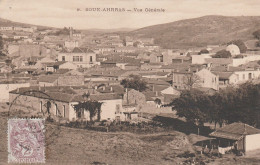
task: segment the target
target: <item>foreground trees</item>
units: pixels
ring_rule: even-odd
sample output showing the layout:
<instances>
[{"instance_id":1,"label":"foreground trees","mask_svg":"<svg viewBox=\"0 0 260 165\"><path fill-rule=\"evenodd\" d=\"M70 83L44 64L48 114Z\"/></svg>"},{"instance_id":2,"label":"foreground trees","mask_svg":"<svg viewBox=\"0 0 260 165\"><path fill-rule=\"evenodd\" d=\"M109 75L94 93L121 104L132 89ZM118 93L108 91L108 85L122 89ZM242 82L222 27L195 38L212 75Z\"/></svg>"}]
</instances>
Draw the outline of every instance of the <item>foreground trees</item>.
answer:
<instances>
[{"instance_id":1,"label":"foreground trees","mask_svg":"<svg viewBox=\"0 0 260 165\"><path fill-rule=\"evenodd\" d=\"M229 87L225 90L221 90L217 93L213 95L208 95L200 91L194 89L189 91L184 91L179 98L176 99L170 104L174 107L172 108L177 110L177 114L182 117L185 117L188 121L201 124L205 122L210 122L219 123L221 126L224 122L229 123L238 122L242 122L259 127L260 127L260 121L259 123L260 115L260 84L245 83L241 85L237 88L233 87Z\"/></svg>"}]
</instances>

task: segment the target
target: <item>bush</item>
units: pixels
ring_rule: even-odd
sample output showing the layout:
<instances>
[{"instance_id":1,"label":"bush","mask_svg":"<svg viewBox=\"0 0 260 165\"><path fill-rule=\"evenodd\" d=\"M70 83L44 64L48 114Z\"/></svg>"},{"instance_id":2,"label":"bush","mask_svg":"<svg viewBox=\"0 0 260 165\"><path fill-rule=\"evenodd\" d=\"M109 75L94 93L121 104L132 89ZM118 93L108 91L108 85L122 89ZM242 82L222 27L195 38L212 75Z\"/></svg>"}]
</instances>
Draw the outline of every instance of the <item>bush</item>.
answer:
<instances>
[{"instance_id":1,"label":"bush","mask_svg":"<svg viewBox=\"0 0 260 165\"><path fill-rule=\"evenodd\" d=\"M204 54L209 54L209 51L207 49L203 49L198 53L199 55Z\"/></svg>"},{"instance_id":2,"label":"bush","mask_svg":"<svg viewBox=\"0 0 260 165\"><path fill-rule=\"evenodd\" d=\"M230 58L231 57L231 53L229 51L223 50L218 51L214 56L211 57L216 58Z\"/></svg>"},{"instance_id":3,"label":"bush","mask_svg":"<svg viewBox=\"0 0 260 165\"><path fill-rule=\"evenodd\" d=\"M240 40L234 40L230 42L229 41L228 45L233 44L239 47L241 53L245 53L247 50L247 48L244 42Z\"/></svg>"}]
</instances>

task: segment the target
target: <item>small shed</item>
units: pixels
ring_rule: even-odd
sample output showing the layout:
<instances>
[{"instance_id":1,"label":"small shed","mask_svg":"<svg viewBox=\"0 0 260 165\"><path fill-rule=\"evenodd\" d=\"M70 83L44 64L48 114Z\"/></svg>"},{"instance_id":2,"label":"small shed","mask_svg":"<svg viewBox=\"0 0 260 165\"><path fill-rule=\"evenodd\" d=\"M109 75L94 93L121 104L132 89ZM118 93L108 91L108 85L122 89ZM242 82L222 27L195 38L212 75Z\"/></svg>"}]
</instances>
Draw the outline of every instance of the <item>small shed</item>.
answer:
<instances>
[{"instance_id":1,"label":"small shed","mask_svg":"<svg viewBox=\"0 0 260 165\"><path fill-rule=\"evenodd\" d=\"M260 149L260 130L251 126L247 124L235 122L235 123L230 124L218 129L210 134L210 136L216 137L219 142L219 149L220 153L224 153L229 150L234 149L238 151L241 151L245 153L253 150Z\"/></svg>"}]
</instances>

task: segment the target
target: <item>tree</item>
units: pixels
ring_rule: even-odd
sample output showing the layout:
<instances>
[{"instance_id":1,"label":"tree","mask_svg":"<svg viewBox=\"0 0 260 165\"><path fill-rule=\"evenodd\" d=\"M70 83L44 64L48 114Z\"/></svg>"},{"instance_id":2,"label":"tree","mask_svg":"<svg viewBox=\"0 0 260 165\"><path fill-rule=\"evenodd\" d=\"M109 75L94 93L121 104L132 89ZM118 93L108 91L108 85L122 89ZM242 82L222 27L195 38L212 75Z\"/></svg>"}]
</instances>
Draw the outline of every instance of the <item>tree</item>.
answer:
<instances>
[{"instance_id":1,"label":"tree","mask_svg":"<svg viewBox=\"0 0 260 165\"><path fill-rule=\"evenodd\" d=\"M137 41L133 43L133 46L136 47L142 42Z\"/></svg>"},{"instance_id":2,"label":"tree","mask_svg":"<svg viewBox=\"0 0 260 165\"><path fill-rule=\"evenodd\" d=\"M253 35L256 39L260 40L260 29L258 30L254 32L253 31Z\"/></svg>"},{"instance_id":3,"label":"tree","mask_svg":"<svg viewBox=\"0 0 260 165\"><path fill-rule=\"evenodd\" d=\"M180 97L175 99L170 105L172 105L174 110L175 108L177 111L177 115L179 115L181 117L185 117L188 122L198 123L201 124L206 121L208 121L208 116L210 108L212 105L211 100L210 100L208 95L198 90L194 89L190 90L186 90L181 93Z\"/></svg>"},{"instance_id":4,"label":"tree","mask_svg":"<svg viewBox=\"0 0 260 165\"><path fill-rule=\"evenodd\" d=\"M230 58L231 57L231 53L230 52L223 49L223 50L218 51L214 56L211 57L215 58Z\"/></svg>"},{"instance_id":5,"label":"tree","mask_svg":"<svg viewBox=\"0 0 260 165\"><path fill-rule=\"evenodd\" d=\"M177 114L182 117L185 117L189 121L193 122L197 122L201 124L204 122L212 122L221 124L226 123L241 122L258 127L260 127L260 84L255 84L248 82L235 87L227 87L226 89L222 90L211 96L204 93L195 89L183 91L179 98L175 99L170 105L177 110Z\"/></svg>"},{"instance_id":6,"label":"tree","mask_svg":"<svg viewBox=\"0 0 260 165\"><path fill-rule=\"evenodd\" d=\"M199 55L204 54L209 54L209 51L207 49L203 49L198 53Z\"/></svg>"},{"instance_id":7,"label":"tree","mask_svg":"<svg viewBox=\"0 0 260 165\"><path fill-rule=\"evenodd\" d=\"M143 80L138 76L134 75L130 75L129 78L125 79L122 80L120 84L124 86L124 88L131 88L137 90L141 92L147 89L147 82Z\"/></svg>"},{"instance_id":8,"label":"tree","mask_svg":"<svg viewBox=\"0 0 260 165\"><path fill-rule=\"evenodd\" d=\"M183 78L183 83L186 89L190 90L195 87L199 87L200 85L201 80L199 76L193 73L190 73L186 74Z\"/></svg>"},{"instance_id":9,"label":"tree","mask_svg":"<svg viewBox=\"0 0 260 165\"><path fill-rule=\"evenodd\" d=\"M80 115L78 117L82 118L83 117L84 111L88 111L90 116L90 120L93 121L93 117L97 115L97 120L100 121L101 117L101 107L103 103L101 102L89 100L88 101L80 102L77 104L73 106L74 110Z\"/></svg>"},{"instance_id":10,"label":"tree","mask_svg":"<svg viewBox=\"0 0 260 165\"><path fill-rule=\"evenodd\" d=\"M162 101L158 98L157 97L154 101L156 104L161 105Z\"/></svg>"},{"instance_id":11,"label":"tree","mask_svg":"<svg viewBox=\"0 0 260 165\"><path fill-rule=\"evenodd\" d=\"M239 47L241 53L245 53L247 50L247 48L245 44L242 40L232 40L234 41L230 41L228 44L228 45L233 44Z\"/></svg>"}]
</instances>

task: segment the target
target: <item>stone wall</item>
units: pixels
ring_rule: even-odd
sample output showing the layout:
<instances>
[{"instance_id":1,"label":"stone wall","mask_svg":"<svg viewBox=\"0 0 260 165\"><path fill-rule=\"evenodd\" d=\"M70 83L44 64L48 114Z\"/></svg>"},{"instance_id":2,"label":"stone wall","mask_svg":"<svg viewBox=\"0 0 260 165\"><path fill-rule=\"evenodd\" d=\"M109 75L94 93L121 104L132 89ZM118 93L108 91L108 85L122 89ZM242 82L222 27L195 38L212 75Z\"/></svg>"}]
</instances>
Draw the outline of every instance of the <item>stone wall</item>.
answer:
<instances>
[{"instance_id":1,"label":"stone wall","mask_svg":"<svg viewBox=\"0 0 260 165\"><path fill-rule=\"evenodd\" d=\"M49 110L51 115L56 116L56 110L59 117L60 116L64 118L64 113L66 119L69 119L69 112L70 106L69 108L69 103L63 102L47 99L40 98L26 95L22 95L10 93L9 101L11 106L10 111L13 112L17 111L21 111L25 112L28 116L37 115L42 115L43 113L47 115L48 117L47 108L47 102L49 102L50 106ZM65 113L64 111L65 109Z\"/></svg>"},{"instance_id":2,"label":"stone wall","mask_svg":"<svg viewBox=\"0 0 260 165\"><path fill-rule=\"evenodd\" d=\"M60 86L77 86L84 85L84 76L77 75L73 75L69 76L63 75L65 76L59 76L58 81L57 85L58 84Z\"/></svg>"}]
</instances>

